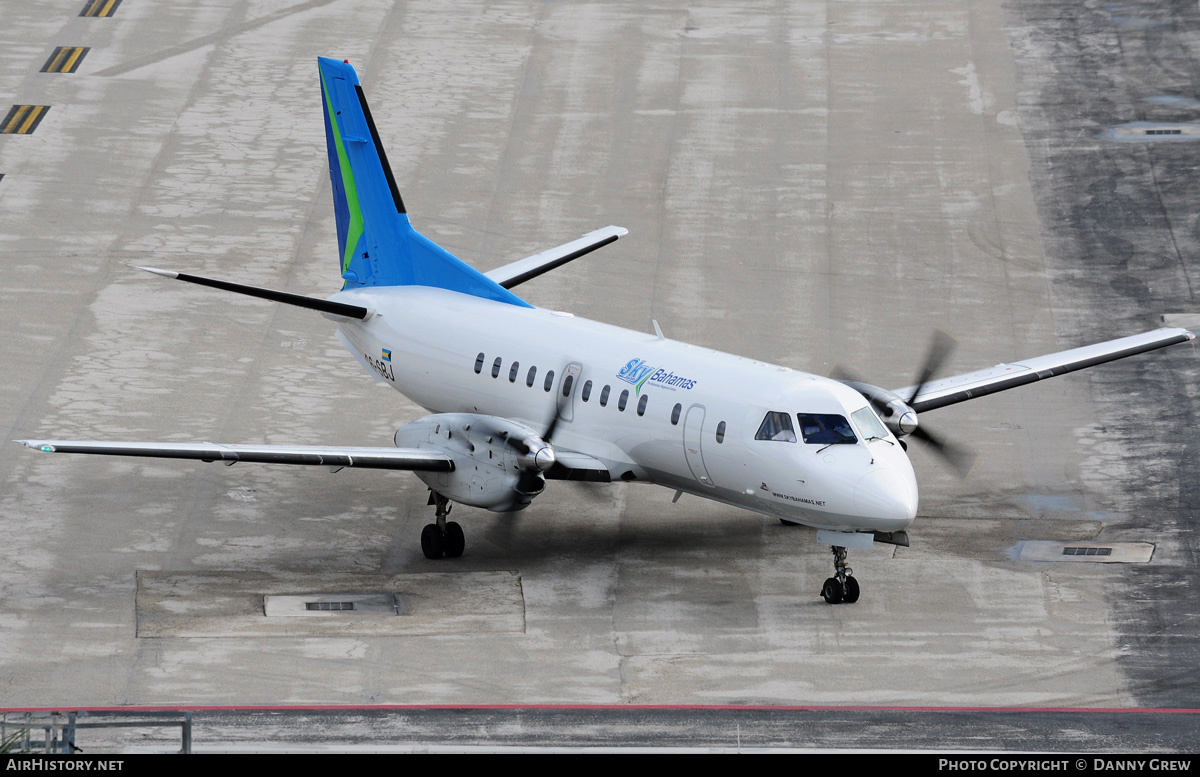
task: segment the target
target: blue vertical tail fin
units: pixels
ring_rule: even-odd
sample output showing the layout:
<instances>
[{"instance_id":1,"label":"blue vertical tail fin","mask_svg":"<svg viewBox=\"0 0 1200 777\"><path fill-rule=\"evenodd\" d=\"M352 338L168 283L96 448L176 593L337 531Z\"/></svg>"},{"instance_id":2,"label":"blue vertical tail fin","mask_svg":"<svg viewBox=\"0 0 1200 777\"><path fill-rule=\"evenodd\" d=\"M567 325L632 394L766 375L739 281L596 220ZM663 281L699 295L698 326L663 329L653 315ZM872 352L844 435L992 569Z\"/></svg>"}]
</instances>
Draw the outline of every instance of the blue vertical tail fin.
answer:
<instances>
[{"instance_id":1,"label":"blue vertical tail fin","mask_svg":"<svg viewBox=\"0 0 1200 777\"><path fill-rule=\"evenodd\" d=\"M382 286L420 285L447 289L502 302L528 307L527 303L413 229L353 66L324 57L318 59L322 92L324 118L340 258L343 289Z\"/></svg>"}]
</instances>

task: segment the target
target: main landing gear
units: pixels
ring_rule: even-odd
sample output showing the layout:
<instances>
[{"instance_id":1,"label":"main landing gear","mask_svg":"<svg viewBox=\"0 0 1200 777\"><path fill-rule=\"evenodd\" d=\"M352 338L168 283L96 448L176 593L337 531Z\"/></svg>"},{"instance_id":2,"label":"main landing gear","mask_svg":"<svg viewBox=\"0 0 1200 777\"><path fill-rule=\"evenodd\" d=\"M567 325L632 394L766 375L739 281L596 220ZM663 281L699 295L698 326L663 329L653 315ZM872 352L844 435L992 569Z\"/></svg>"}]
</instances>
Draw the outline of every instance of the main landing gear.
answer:
<instances>
[{"instance_id":1,"label":"main landing gear","mask_svg":"<svg viewBox=\"0 0 1200 777\"><path fill-rule=\"evenodd\" d=\"M827 579L824 583L821 594L825 601L830 604L845 603L855 603L859 598L860 590L858 581L852 576L853 572L847 564L847 548L840 546L832 546L831 550L834 556L835 576Z\"/></svg>"},{"instance_id":2,"label":"main landing gear","mask_svg":"<svg viewBox=\"0 0 1200 777\"><path fill-rule=\"evenodd\" d=\"M433 491L431 495L432 502L436 507L436 523L425 525L421 537L422 551L426 558L433 559L462 557L465 546L465 535L459 523L446 521L452 505L449 500Z\"/></svg>"}]
</instances>

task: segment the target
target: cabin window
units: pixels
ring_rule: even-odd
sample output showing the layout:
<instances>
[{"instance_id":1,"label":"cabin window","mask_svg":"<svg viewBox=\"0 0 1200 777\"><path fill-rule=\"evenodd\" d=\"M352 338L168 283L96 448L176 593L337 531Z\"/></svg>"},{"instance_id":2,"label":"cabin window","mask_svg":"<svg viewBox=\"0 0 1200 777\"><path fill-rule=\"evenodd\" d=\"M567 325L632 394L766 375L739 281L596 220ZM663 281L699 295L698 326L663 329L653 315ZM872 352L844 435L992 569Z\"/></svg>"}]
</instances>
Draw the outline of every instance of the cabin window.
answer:
<instances>
[{"instance_id":1,"label":"cabin window","mask_svg":"<svg viewBox=\"0 0 1200 777\"><path fill-rule=\"evenodd\" d=\"M592 380L587 380L582 388L581 397L584 402L588 401L590 397L592 388Z\"/></svg>"},{"instance_id":2,"label":"cabin window","mask_svg":"<svg viewBox=\"0 0 1200 777\"><path fill-rule=\"evenodd\" d=\"M619 398L618 405L618 410L622 412L625 410L628 401L629 395L629 390L623 390Z\"/></svg>"},{"instance_id":3,"label":"cabin window","mask_svg":"<svg viewBox=\"0 0 1200 777\"><path fill-rule=\"evenodd\" d=\"M718 444L723 443L725 435L726 429L726 422L722 421L718 425L716 429L715 437Z\"/></svg>"},{"instance_id":4,"label":"cabin window","mask_svg":"<svg viewBox=\"0 0 1200 777\"><path fill-rule=\"evenodd\" d=\"M672 425L677 425L681 416L682 406L680 403L676 403L672 410L671 417L671 421Z\"/></svg>"},{"instance_id":5,"label":"cabin window","mask_svg":"<svg viewBox=\"0 0 1200 777\"><path fill-rule=\"evenodd\" d=\"M789 413L772 411L767 413L755 436L755 440L782 441L795 443L797 440Z\"/></svg>"},{"instance_id":6,"label":"cabin window","mask_svg":"<svg viewBox=\"0 0 1200 777\"><path fill-rule=\"evenodd\" d=\"M801 433L806 444L828 445L833 444L853 444L858 441L846 418L840 415L828 414L811 414L801 413L796 415L800 423Z\"/></svg>"},{"instance_id":7,"label":"cabin window","mask_svg":"<svg viewBox=\"0 0 1200 777\"><path fill-rule=\"evenodd\" d=\"M477 375L481 373L485 358L485 354L482 352L480 352L477 357L475 364L474 370Z\"/></svg>"},{"instance_id":8,"label":"cabin window","mask_svg":"<svg viewBox=\"0 0 1200 777\"><path fill-rule=\"evenodd\" d=\"M519 368L519 362L514 361L511 366L508 379L509 379L510 383L515 383L516 378L518 374Z\"/></svg>"},{"instance_id":9,"label":"cabin window","mask_svg":"<svg viewBox=\"0 0 1200 777\"><path fill-rule=\"evenodd\" d=\"M544 383L544 389L546 392L550 392L553 386L554 378L554 370L547 371L546 377Z\"/></svg>"},{"instance_id":10,"label":"cabin window","mask_svg":"<svg viewBox=\"0 0 1200 777\"><path fill-rule=\"evenodd\" d=\"M532 387L534 384L537 369L536 366L533 366L529 369L526 382L528 387Z\"/></svg>"},{"instance_id":11,"label":"cabin window","mask_svg":"<svg viewBox=\"0 0 1200 777\"><path fill-rule=\"evenodd\" d=\"M643 395L638 402L637 411L638 416L644 416L648 402L648 395Z\"/></svg>"},{"instance_id":12,"label":"cabin window","mask_svg":"<svg viewBox=\"0 0 1200 777\"><path fill-rule=\"evenodd\" d=\"M562 389L562 397L569 397L573 386L573 375L567 374L563 380Z\"/></svg>"},{"instance_id":13,"label":"cabin window","mask_svg":"<svg viewBox=\"0 0 1200 777\"><path fill-rule=\"evenodd\" d=\"M606 406L609 398L610 392L610 385L605 385L602 390L599 402L602 407Z\"/></svg>"},{"instance_id":14,"label":"cabin window","mask_svg":"<svg viewBox=\"0 0 1200 777\"><path fill-rule=\"evenodd\" d=\"M502 362L501 357L497 357L494 362L492 368L491 374L493 378L498 377L500 370Z\"/></svg>"}]
</instances>

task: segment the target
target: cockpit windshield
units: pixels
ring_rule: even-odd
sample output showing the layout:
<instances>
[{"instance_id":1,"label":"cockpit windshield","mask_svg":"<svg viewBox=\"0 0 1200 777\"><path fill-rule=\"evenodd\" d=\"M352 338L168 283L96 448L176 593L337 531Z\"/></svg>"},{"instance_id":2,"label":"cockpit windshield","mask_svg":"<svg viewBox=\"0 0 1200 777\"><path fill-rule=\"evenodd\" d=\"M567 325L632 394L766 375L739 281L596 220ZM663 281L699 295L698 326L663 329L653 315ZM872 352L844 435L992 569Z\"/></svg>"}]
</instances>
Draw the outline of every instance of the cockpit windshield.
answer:
<instances>
[{"instance_id":1,"label":"cockpit windshield","mask_svg":"<svg viewBox=\"0 0 1200 777\"><path fill-rule=\"evenodd\" d=\"M853 444L857 442L857 438L846 418L840 415L797 413L803 439L806 444L828 445L835 444Z\"/></svg>"},{"instance_id":2,"label":"cockpit windshield","mask_svg":"<svg viewBox=\"0 0 1200 777\"><path fill-rule=\"evenodd\" d=\"M868 441L887 438L888 432L869 405L851 414L852 419L861 436Z\"/></svg>"}]
</instances>

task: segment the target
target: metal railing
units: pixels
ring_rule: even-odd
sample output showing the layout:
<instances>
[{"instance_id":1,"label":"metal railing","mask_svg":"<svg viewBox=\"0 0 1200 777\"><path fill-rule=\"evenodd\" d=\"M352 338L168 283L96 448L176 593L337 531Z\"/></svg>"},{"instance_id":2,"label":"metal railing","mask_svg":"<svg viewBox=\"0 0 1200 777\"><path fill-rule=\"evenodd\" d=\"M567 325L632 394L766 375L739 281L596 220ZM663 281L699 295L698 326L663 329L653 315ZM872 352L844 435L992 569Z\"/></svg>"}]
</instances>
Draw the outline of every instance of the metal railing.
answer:
<instances>
[{"instance_id":1,"label":"metal railing","mask_svg":"<svg viewBox=\"0 0 1200 777\"><path fill-rule=\"evenodd\" d=\"M65 712L32 712L16 713L17 719L13 719L14 712L0 715L0 743L7 745L9 753L26 753L69 754L85 752L77 743L77 732L81 729L106 728L144 728L179 727L181 732L181 746L177 752L187 754L192 753L192 712L159 712L134 711L126 712L110 710L92 713L86 710ZM94 720L96 715L120 720Z\"/></svg>"}]
</instances>

